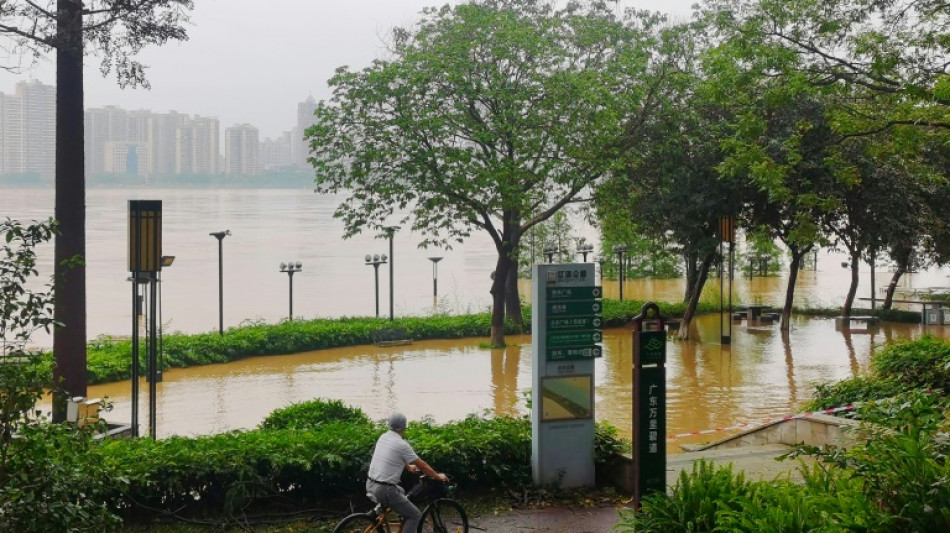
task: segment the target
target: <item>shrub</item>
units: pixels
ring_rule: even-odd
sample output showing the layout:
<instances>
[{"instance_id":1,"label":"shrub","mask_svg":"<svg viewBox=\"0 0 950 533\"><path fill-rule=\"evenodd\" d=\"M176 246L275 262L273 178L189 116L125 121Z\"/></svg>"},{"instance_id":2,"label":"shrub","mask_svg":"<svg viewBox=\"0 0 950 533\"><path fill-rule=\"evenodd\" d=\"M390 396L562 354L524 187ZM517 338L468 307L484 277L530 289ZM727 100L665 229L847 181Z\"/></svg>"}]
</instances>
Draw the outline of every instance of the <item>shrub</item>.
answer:
<instances>
[{"instance_id":1,"label":"shrub","mask_svg":"<svg viewBox=\"0 0 950 533\"><path fill-rule=\"evenodd\" d=\"M682 471L672 491L672 496L660 493L649 494L642 500L640 511L623 513L617 531L624 533L698 533L715 531L718 524L717 514L722 510L732 510L740 508L740 502L751 490L742 473L734 474L730 465L726 467L717 467L710 463L701 460L694 463L691 472Z\"/></svg>"},{"instance_id":2,"label":"shrub","mask_svg":"<svg viewBox=\"0 0 950 533\"><path fill-rule=\"evenodd\" d=\"M309 401L296 403L273 411L259 426L266 430L291 429L312 429L329 422L345 422L359 424L371 424L370 420L361 409L345 405L341 400L318 399Z\"/></svg>"},{"instance_id":3,"label":"shrub","mask_svg":"<svg viewBox=\"0 0 950 533\"><path fill-rule=\"evenodd\" d=\"M918 388L931 388L946 391L950 388L950 341L927 335L916 340L903 340L892 343L873 356L871 366L873 372L885 379L893 379L909 389Z\"/></svg>"}]
</instances>

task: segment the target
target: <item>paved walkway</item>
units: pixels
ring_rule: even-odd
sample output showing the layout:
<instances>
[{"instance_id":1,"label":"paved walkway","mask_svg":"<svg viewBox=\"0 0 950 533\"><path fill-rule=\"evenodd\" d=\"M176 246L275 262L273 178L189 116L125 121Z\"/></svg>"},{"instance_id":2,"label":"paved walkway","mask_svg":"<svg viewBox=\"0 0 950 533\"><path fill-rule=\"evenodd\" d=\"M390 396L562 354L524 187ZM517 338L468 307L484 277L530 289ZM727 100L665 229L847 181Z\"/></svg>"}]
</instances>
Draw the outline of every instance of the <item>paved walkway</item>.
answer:
<instances>
[{"instance_id":1,"label":"paved walkway","mask_svg":"<svg viewBox=\"0 0 950 533\"><path fill-rule=\"evenodd\" d=\"M619 520L619 512L624 507L606 507L529 509L516 510L495 515L472 517L469 530L475 533L484 531L494 533L603 533L610 532ZM775 461L776 457L789 451L790 447L783 445L765 445L719 450L712 450L672 455L668 456L667 482L670 486L675 484L681 470L690 470L694 461L703 458L719 465L733 464L733 470L745 472L746 480L772 480L779 476L790 474L794 477L800 462L791 460Z\"/></svg>"}]
</instances>

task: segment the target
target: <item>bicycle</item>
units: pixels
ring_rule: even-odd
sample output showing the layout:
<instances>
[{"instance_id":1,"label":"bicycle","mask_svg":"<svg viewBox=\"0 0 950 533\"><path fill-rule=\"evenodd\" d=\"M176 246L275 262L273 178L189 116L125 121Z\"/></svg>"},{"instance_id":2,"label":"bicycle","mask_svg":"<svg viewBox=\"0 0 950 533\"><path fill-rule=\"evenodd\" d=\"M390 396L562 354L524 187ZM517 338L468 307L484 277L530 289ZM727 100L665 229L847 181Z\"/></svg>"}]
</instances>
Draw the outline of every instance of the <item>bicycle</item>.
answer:
<instances>
[{"instance_id":1,"label":"bicycle","mask_svg":"<svg viewBox=\"0 0 950 533\"><path fill-rule=\"evenodd\" d=\"M422 518L419 525L418 533L468 533L469 529L467 516L463 507L455 500L445 496L455 490L455 484L444 484L422 511ZM347 516L334 528L333 533L415 533L417 532L402 532L404 521L400 517L398 521L391 521L392 509L384 507L378 503L373 509L364 513L354 513ZM427 479L423 478L419 484L430 483Z\"/></svg>"}]
</instances>

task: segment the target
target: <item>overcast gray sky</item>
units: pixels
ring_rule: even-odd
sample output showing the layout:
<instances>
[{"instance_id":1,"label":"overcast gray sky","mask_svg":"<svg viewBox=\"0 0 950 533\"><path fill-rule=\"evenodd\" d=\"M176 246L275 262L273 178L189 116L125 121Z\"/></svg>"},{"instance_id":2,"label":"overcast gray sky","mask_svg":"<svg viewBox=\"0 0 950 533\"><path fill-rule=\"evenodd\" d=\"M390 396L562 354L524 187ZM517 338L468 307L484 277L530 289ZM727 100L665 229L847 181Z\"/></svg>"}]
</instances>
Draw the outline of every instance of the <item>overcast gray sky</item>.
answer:
<instances>
[{"instance_id":1,"label":"overcast gray sky","mask_svg":"<svg viewBox=\"0 0 950 533\"><path fill-rule=\"evenodd\" d=\"M274 137L296 124L296 104L312 94L318 101L329 96L326 80L343 64L358 70L384 54L384 41L391 27L412 25L422 7L444 5L442 0L196 0L187 42L148 49L139 56L149 67L148 77L153 89L120 89L113 79L103 79L99 73L97 58L87 58L85 103L87 108L116 105L129 109L148 109L158 112L174 111L219 117L222 128L239 123L250 123L261 129L261 138ZM622 6L666 12L678 19L688 18L694 0L621 0ZM55 80L53 67L47 62L19 75L0 72L0 92L10 93L18 80L36 79L52 85Z\"/></svg>"}]
</instances>

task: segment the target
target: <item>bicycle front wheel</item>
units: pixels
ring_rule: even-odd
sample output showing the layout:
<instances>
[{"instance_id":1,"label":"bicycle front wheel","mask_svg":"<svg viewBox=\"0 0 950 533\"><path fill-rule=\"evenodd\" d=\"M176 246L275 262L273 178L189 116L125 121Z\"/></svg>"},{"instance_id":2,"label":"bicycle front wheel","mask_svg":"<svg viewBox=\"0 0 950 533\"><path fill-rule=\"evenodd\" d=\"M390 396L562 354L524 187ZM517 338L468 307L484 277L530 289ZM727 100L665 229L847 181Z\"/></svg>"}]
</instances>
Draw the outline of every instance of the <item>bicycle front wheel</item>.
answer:
<instances>
[{"instance_id":1,"label":"bicycle front wheel","mask_svg":"<svg viewBox=\"0 0 950 533\"><path fill-rule=\"evenodd\" d=\"M334 533L369 533L378 531L373 515L369 513L356 513L348 516L341 521L332 532Z\"/></svg>"},{"instance_id":2,"label":"bicycle front wheel","mask_svg":"<svg viewBox=\"0 0 950 533\"><path fill-rule=\"evenodd\" d=\"M418 531L420 533L469 533L468 520L465 511L459 503L453 500L447 499L438 499L430 504L424 512Z\"/></svg>"}]
</instances>

